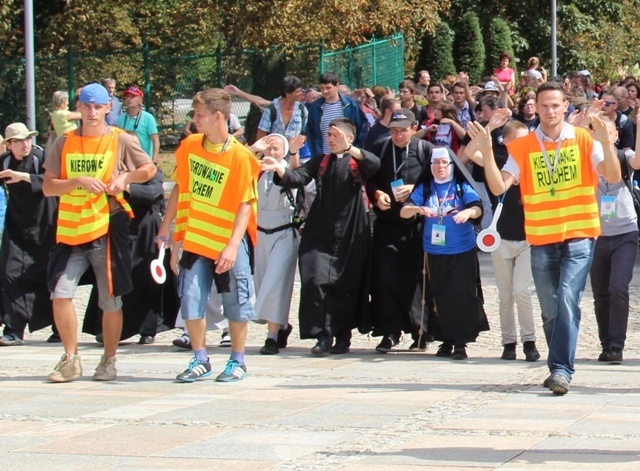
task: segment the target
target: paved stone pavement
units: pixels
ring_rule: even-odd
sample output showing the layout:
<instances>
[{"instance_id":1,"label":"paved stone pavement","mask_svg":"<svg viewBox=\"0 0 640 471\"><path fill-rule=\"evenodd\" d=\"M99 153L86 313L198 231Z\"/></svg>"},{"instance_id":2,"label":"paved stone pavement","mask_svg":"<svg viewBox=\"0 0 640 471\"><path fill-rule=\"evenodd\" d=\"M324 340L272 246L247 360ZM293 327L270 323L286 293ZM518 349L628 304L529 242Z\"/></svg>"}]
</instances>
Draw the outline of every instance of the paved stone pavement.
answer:
<instances>
[{"instance_id":1,"label":"paved stone pavement","mask_svg":"<svg viewBox=\"0 0 640 471\"><path fill-rule=\"evenodd\" d=\"M101 352L89 335L80 335L85 377L68 384L47 384L44 379L61 355L61 348L44 342L50 332L38 332L28 336L28 346L0 348L0 468L8 470L233 470L324 470L365 471L434 469L613 470L640 470L640 288L633 287L628 344L623 365L607 365L594 361L599 351L590 290L585 293L576 373L570 394L559 398L540 386L547 373L545 362L500 361L501 350L497 312L497 295L488 256L481 255L487 312L493 329L468 348L470 359L458 362L434 357L434 345L425 353L395 352L384 356L373 351L378 340L356 335L351 355L315 359L308 353L313 342L294 339L282 355L267 357L258 354L265 331L263 326L251 325L247 360L250 376L236 384L219 384L210 379L193 384L177 384L172 379L186 367L190 354L170 346L177 330L160 334L155 345L138 346L135 338L121 346L118 360L119 376L115 382L99 383L89 380ZM229 350L215 346L210 352L216 371L222 368ZM210 332L210 343L216 346L220 335ZM543 359L547 353L541 340ZM410 339L401 344L407 349Z\"/></svg>"}]
</instances>

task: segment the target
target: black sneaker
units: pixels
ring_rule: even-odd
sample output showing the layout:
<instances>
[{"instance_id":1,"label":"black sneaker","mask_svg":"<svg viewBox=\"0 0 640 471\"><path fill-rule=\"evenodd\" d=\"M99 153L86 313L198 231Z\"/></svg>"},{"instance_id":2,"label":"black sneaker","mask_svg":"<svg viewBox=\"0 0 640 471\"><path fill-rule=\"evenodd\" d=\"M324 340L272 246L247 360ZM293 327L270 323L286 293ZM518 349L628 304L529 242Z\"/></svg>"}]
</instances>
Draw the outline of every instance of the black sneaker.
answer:
<instances>
[{"instance_id":1,"label":"black sneaker","mask_svg":"<svg viewBox=\"0 0 640 471\"><path fill-rule=\"evenodd\" d=\"M336 343L330 349L330 354L339 355L344 354L348 354L350 351L350 341L344 340L336 340Z\"/></svg>"},{"instance_id":2,"label":"black sneaker","mask_svg":"<svg viewBox=\"0 0 640 471\"><path fill-rule=\"evenodd\" d=\"M439 347L435 355L435 356L440 357L451 357L451 356L453 349L453 345L449 343L445 342L444 341Z\"/></svg>"},{"instance_id":3,"label":"black sneaker","mask_svg":"<svg viewBox=\"0 0 640 471\"><path fill-rule=\"evenodd\" d=\"M279 329L278 334L277 343L277 347L280 348L286 348L288 343L288 338L290 335L292 331L292 325L288 324L286 329Z\"/></svg>"},{"instance_id":4,"label":"black sneaker","mask_svg":"<svg viewBox=\"0 0 640 471\"><path fill-rule=\"evenodd\" d=\"M428 340L426 334L422 334L424 335L420 339L420 337L415 338L413 342L409 347L409 351L412 351L425 352L427 349Z\"/></svg>"},{"instance_id":5,"label":"black sneaker","mask_svg":"<svg viewBox=\"0 0 640 471\"><path fill-rule=\"evenodd\" d=\"M569 392L570 387L569 384L569 379L565 375L558 373L553 373L549 379L549 383L548 388L556 395L563 395Z\"/></svg>"},{"instance_id":6,"label":"black sneaker","mask_svg":"<svg viewBox=\"0 0 640 471\"><path fill-rule=\"evenodd\" d=\"M315 355L316 356L324 356L329 354L331 349L331 345L329 341L326 339L319 339L316 344L311 350L311 354Z\"/></svg>"},{"instance_id":7,"label":"black sneaker","mask_svg":"<svg viewBox=\"0 0 640 471\"><path fill-rule=\"evenodd\" d=\"M602 362L606 362L609 361L609 348L603 348L603 349L599 356L598 357L598 361Z\"/></svg>"},{"instance_id":8,"label":"black sneaker","mask_svg":"<svg viewBox=\"0 0 640 471\"><path fill-rule=\"evenodd\" d=\"M47 338L46 342L49 343L60 343L62 342L61 338L59 334L54 332Z\"/></svg>"},{"instance_id":9,"label":"black sneaker","mask_svg":"<svg viewBox=\"0 0 640 471\"><path fill-rule=\"evenodd\" d=\"M209 363L208 358L206 362L204 362L199 360L195 357L193 357L190 362L187 369L181 374L177 375L176 380L180 382L189 383L195 382L197 379L206 378L212 374L210 361Z\"/></svg>"},{"instance_id":10,"label":"black sneaker","mask_svg":"<svg viewBox=\"0 0 640 471\"><path fill-rule=\"evenodd\" d=\"M277 354L279 353L278 342L275 340L271 338L267 338L264 345L260 350L260 354L265 355L272 355Z\"/></svg>"},{"instance_id":11,"label":"black sneaker","mask_svg":"<svg viewBox=\"0 0 640 471\"><path fill-rule=\"evenodd\" d=\"M516 348L517 344L515 342L513 343L505 344L503 348L503 352L501 358L501 359L506 360L516 360Z\"/></svg>"},{"instance_id":12,"label":"black sneaker","mask_svg":"<svg viewBox=\"0 0 640 471\"><path fill-rule=\"evenodd\" d=\"M392 350L392 348L398 345L398 341L396 340L395 336L391 335L384 335L380 343L376 346L375 350L381 353L386 353Z\"/></svg>"},{"instance_id":13,"label":"black sneaker","mask_svg":"<svg viewBox=\"0 0 640 471\"><path fill-rule=\"evenodd\" d=\"M464 346L456 346L451 355L451 359L454 360L462 360L467 359L466 347Z\"/></svg>"},{"instance_id":14,"label":"black sneaker","mask_svg":"<svg viewBox=\"0 0 640 471\"><path fill-rule=\"evenodd\" d=\"M538 350L534 341L525 341L523 347L523 351L525 355L525 360L528 362L534 362L540 359L541 356Z\"/></svg>"},{"instance_id":15,"label":"black sneaker","mask_svg":"<svg viewBox=\"0 0 640 471\"><path fill-rule=\"evenodd\" d=\"M141 335L139 340L138 343L139 345L143 345L152 344L155 342L155 336Z\"/></svg>"},{"instance_id":16,"label":"black sneaker","mask_svg":"<svg viewBox=\"0 0 640 471\"><path fill-rule=\"evenodd\" d=\"M621 348L617 347L611 347L609 352L607 361L611 363L621 363L623 360L623 353Z\"/></svg>"}]
</instances>

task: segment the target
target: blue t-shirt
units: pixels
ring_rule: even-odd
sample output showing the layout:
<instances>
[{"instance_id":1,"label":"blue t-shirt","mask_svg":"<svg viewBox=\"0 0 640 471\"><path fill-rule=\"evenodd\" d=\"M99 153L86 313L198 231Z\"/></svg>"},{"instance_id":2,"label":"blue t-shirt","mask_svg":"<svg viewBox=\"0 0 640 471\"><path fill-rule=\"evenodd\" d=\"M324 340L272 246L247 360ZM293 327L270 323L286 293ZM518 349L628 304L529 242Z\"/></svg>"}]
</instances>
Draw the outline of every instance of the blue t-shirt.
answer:
<instances>
[{"instance_id":1,"label":"blue t-shirt","mask_svg":"<svg viewBox=\"0 0 640 471\"><path fill-rule=\"evenodd\" d=\"M423 232L423 248L428 254L447 255L453 255L466 252L476 247L476 234L472 223L468 221L462 224L457 224L452 217L474 201L480 203L480 198L473 188L465 181L459 184L454 181L443 184L431 183L431 190L429 194L425 194L423 182L415 186L410 198L414 205L427 207L434 213L443 215L441 223L438 216L426 217ZM439 245L432 243L432 235L436 224L440 224L445 227L445 245Z\"/></svg>"},{"instance_id":2,"label":"blue t-shirt","mask_svg":"<svg viewBox=\"0 0 640 471\"><path fill-rule=\"evenodd\" d=\"M139 114L134 117L130 117L127 113L122 114L118 119L117 127L127 131L134 131L140 142L141 148L151 157L153 157L154 148L151 136L158 133L156 121L153 115L143 110L141 110Z\"/></svg>"}]
</instances>

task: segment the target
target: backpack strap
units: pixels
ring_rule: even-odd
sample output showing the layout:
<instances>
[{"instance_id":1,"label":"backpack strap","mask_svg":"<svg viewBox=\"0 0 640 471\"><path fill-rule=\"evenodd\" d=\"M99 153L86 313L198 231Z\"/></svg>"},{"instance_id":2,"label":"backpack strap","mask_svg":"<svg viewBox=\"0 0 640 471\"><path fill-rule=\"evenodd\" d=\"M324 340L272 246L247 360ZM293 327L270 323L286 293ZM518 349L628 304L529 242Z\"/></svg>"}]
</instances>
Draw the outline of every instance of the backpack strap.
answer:
<instances>
[{"instance_id":1,"label":"backpack strap","mask_svg":"<svg viewBox=\"0 0 640 471\"><path fill-rule=\"evenodd\" d=\"M624 151L617 149L617 156L620 162L621 174L623 180L631 192L633 193L633 186L631 181L628 163Z\"/></svg>"},{"instance_id":2,"label":"backpack strap","mask_svg":"<svg viewBox=\"0 0 640 471\"><path fill-rule=\"evenodd\" d=\"M277 111L275 106L272 102L267 106L267 110L268 108L270 112L270 130L272 133L273 129L273 126L277 118Z\"/></svg>"}]
</instances>

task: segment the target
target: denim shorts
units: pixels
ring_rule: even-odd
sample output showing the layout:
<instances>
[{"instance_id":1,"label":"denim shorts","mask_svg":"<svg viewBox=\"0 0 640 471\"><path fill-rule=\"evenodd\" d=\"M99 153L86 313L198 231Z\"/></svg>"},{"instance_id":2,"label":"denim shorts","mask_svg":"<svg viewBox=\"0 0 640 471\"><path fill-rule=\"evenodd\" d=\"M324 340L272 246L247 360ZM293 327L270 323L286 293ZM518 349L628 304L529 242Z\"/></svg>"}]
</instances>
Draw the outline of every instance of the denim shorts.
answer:
<instances>
[{"instance_id":1,"label":"denim shorts","mask_svg":"<svg viewBox=\"0 0 640 471\"><path fill-rule=\"evenodd\" d=\"M246 235L238 249L234 266L230 271L230 292L221 293L224 315L229 320L233 322L246 322L255 316L254 306L255 302L255 295L250 263L249 248ZM184 320L191 320L202 319L205 314L206 305L212 288L215 265L214 261L205 257L198 257L191 267L182 269L179 274L178 287L181 303L181 315Z\"/></svg>"},{"instance_id":2,"label":"denim shorts","mask_svg":"<svg viewBox=\"0 0 640 471\"><path fill-rule=\"evenodd\" d=\"M107 272L107 247L106 238L103 238L105 243L100 243L97 247L89 249L83 249L77 246L73 247L66 266L64 273L58 280L54 290L51 294L51 299L70 299L74 298L80 280L82 276L87 269L91 265L95 274L97 289L99 294L98 305L105 312L113 312L119 310L122 306L122 301L120 296L113 297L109 295L109 286Z\"/></svg>"}]
</instances>

